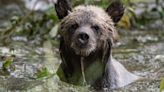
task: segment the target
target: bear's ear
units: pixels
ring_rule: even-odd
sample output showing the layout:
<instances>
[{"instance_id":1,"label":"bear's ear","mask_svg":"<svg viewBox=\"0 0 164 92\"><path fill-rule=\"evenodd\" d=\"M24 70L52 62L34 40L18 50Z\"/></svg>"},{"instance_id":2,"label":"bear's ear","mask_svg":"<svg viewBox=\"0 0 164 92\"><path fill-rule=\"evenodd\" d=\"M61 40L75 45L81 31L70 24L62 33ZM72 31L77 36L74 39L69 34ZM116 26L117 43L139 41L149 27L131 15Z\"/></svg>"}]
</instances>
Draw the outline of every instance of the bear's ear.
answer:
<instances>
[{"instance_id":1,"label":"bear's ear","mask_svg":"<svg viewBox=\"0 0 164 92\"><path fill-rule=\"evenodd\" d=\"M69 14L70 11L72 11L71 0L57 0L55 4L55 8L57 15L59 19L62 19Z\"/></svg>"},{"instance_id":2,"label":"bear's ear","mask_svg":"<svg viewBox=\"0 0 164 92\"><path fill-rule=\"evenodd\" d=\"M106 12L107 12L109 16L111 16L112 19L115 24L118 22L119 22L119 21L122 17L124 13L124 8L122 2L118 0L119 1L115 0L117 1L111 3L106 10Z\"/></svg>"}]
</instances>

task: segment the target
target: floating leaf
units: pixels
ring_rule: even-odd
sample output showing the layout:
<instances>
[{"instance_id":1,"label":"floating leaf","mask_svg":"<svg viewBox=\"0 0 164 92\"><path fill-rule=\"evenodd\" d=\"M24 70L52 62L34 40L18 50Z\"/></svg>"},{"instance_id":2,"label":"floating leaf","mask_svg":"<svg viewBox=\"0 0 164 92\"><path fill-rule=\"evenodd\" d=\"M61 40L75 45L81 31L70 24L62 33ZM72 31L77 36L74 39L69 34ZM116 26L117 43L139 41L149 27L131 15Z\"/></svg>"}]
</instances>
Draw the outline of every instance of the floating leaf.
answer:
<instances>
[{"instance_id":1,"label":"floating leaf","mask_svg":"<svg viewBox=\"0 0 164 92\"><path fill-rule=\"evenodd\" d=\"M36 76L39 80L39 78L48 77L50 74L47 68L43 68L36 73Z\"/></svg>"},{"instance_id":2,"label":"floating leaf","mask_svg":"<svg viewBox=\"0 0 164 92\"><path fill-rule=\"evenodd\" d=\"M121 20L120 22L119 20L118 26L121 27L128 29L131 27L131 22L130 21L131 17L132 16L127 14L123 16Z\"/></svg>"},{"instance_id":3,"label":"floating leaf","mask_svg":"<svg viewBox=\"0 0 164 92\"><path fill-rule=\"evenodd\" d=\"M162 92L162 91L164 88L164 78L161 82L160 87L160 92Z\"/></svg>"},{"instance_id":4,"label":"floating leaf","mask_svg":"<svg viewBox=\"0 0 164 92\"><path fill-rule=\"evenodd\" d=\"M3 68L2 66L3 70L7 70L11 65L13 62L13 58L9 57L10 58L7 58L3 64Z\"/></svg>"}]
</instances>

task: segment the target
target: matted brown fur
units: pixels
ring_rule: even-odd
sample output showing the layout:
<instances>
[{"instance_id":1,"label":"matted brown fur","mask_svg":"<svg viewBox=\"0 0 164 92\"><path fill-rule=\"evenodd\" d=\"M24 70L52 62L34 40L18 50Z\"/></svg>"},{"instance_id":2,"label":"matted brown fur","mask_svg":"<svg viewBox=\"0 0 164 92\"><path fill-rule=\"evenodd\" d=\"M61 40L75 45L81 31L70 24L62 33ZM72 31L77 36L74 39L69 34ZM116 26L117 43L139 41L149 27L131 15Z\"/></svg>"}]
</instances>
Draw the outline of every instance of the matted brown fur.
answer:
<instances>
[{"instance_id":1,"label":"matted brown fur","mask_svg":"<svg viewBox=\"0 0 164 92\"><path fill-rule=\"evenodd\" d=\"M115 40L116 34L117 36L115 28L114 23L108 14L102 9L98 7L90 5L87 6L81 6L75 7L73 11L69 13L69 15L64 18L61 23L61 30L60 34L64 39L67 45L71 45L73 41L71 41L76 39L71 39L71 37L69 37L73 35L68 35L71 33L67 33L70 31L66 31L73 25L78 24L80 28L81 27L84 26L88 26L90 27L96 25L98 25L100 29L99 28L100 33L99 38L94 42L92 41L93 44L90 45L91 49L88 48L87 50L90 51L89 53L94 50L103 47L107 42L105 41L110 40L111 40L111 43L114 38ZM98 36L97 33L96 36ZM95 45L96 42L96 47ZM92 34L94 34L93 32ZM95 46L92 46L93 45Z\"/></svg>"},{"instance_id":2,"label":"matted brown fur","mask_svg":"<svg viewBox=\"0 0 164 92\"><path fill-rule=\"evenodd\" d=\"M114 23L111 18L103 9L96 6L90 5L84 6L80 5L82 6L75 7L75 8L72 13L71 11L70 14L63 19L61 23L61 35L63 36L67 36L67 31L71 25L73 25L77 23L78 24L80 24L80 26L87 25L85 24L92 25L99 25L101 28L101 32L102 36L101 39L104 40L108 39L109 38L115 39L115 38L117 34L115 28Z\"/></svg>"},{"instance_id":3,"label":"matted brown fur","mask_svg":"<svg viewBox=\"0 0 164 92\"><path fill-rule=\"evenodd\" d=\"M113 40L116 36L116 30L115 25L121 18L123 14L123 6L119 3L121 2L115 2L108 7L106 11L99 7L91 5L83 5L76 7L73 10L68 2L70 1L68 0L61 0L63 1L58 0L56 5L57 16L58 14L59 19L61 19L60 30L61 39L60 40L60 48L59 48L62 61L57 73L62 81L63 81L74 84L79 85L83 84L83 79L82 72L84 72L86 81L86 83L90 85L96 89L111 88L116 88L124 86L132 82L137 79L138 79L138 76L136 76L127 71L120 63L115 60L112 59L111 48L112 48ZM81 58L83 58L83 67L81 64ZM65 7L62 6L63 3ZM81 69L84 68L84 70Z\"/></svg>"}]
</instances>

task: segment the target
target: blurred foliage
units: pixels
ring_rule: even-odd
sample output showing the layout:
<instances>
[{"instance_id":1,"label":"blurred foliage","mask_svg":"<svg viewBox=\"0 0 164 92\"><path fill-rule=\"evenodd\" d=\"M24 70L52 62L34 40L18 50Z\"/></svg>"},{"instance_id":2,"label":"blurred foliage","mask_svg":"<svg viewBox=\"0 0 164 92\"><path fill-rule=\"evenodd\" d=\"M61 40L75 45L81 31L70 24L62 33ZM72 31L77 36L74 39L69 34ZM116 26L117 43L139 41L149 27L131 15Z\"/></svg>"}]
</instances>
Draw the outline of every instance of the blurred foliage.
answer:
<instances>
[{"instance_id":1,"label":"blurred foliage","mask_svg":"<svg viewBox=\"0 0 164 92\"><path fill-rule=\"evenodd\" d=\"M58 20L54 12L54 9L52 8L47 11L45 12L47 13L37 12L29 11L29 13L24 16L13 16L10 20L10 24L11 26L4 31L0 33L1 37L1 38L4 42L5 43L9 43L12 37L19 36L24 36L29 40L27 41L38 39L43 39L48 38L47 34L51 31L51 27L52 29L54 25L55 24L59 21Z\"/></svg>"},{"instance_id":2,"label":"blurred foliage","mask_svg":"<svg viewBox=\"0 0 164 92\"><path fill-rule=\"evenodd\" d=\"M13 38L20 38L15 40L20 41L25 41L35 45L42 45L44 40L48 39L52 41L52 43L57 44L58 44L54 38L59 38L55 35L57 34L59 21L55 13L55 11L54 7L52 7L46 11L43 12L39 11L35 11L25 10L21 16L19 15L14 15L10 18L9 22L5 28L1 31L0 32L0 39L3 40L2 44L7 44L13 41ZM163 29L164 13L164 5L162 0L144 0L146 1L140 0L122 0L123 3L125 7L125 11L124 15L122 19L118 24L118 27L120 27L127 30L136 29L153 29L151 28L158 29ZM115 0L72 0L72 4L74 7L78 5L83 4L90 5L88 4L97 5L106 9L110 4L110 3Z\"/></svg>"},{"instance_id":3,"label":"blurred foliage","mask_svg":"<svg viewBox=\"0 0 164 92\"><path fill-rule=\"evenodd\" d=\"M14 59L14 57L12 56L5 56L7 57L2 57L3 61L2 59L3 64L2 62L2 67L0 67L0 75L6 76L10 75L11 72L15 71L15 66L13 65Z\"/></svg>"},{"instance_id":4,"label":"blurred foliage","mask_svg":"<svg viewBox=\"0 0 164 92\"><path fill-rule=\"evenodd\" d=\"M9 69L9 68L13 62L13 58L12 57L8 57L10 58L7 58L3 64L3 68L2 66L3 70L5 70Z\"/></svg>"},{"instance_id":5,"label":"blurred foliage","mask_svg":"<svg viewBox=\"0 0 164 92\"><path fill-rule=\"evenodd\" d=\"M36 74L37 79L43 78L49 76L50 74L47 68L41 68L43 69L39 70L38 71Z\"/></svg>"},{"instance_id":6,"label":"blurred foliage","mask_svg":"<svg viewBox=\"0 0 164 92\"><path fill-rule=\"evenodd\" d=\"M160 87L160 92L162 92L162 91L164 88L164 78L161 82Z\"/></svg>"}]
</instances>

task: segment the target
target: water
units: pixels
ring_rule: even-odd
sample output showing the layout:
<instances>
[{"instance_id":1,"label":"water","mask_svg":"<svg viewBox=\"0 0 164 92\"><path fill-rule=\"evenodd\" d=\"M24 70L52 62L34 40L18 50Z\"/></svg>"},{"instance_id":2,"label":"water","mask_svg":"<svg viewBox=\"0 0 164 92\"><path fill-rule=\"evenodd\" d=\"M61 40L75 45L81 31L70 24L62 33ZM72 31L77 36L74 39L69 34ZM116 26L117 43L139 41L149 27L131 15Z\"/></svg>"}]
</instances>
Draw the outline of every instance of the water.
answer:
<instances>
[{"instance_id":1,"label":"water","mask_svg":"<svg viewBox=\"0 0 164 92\"><path fill-rule=\"evenodd\" d=\"M79 87L65 83L61 82L58 77L59 76L55 75L49 77L45 76L45 78L37 79L35 74L40 68L47 67L49 72L54 73L55 73L61 61L59 57L59 54L57 48L52 46L51 42L47 41L45 41L43 45L44 46L27 46L24 44L18 44L13 42L13 44L7 47L0 47L0 50L1 56L10 56L13 54L15 55L15 59L13 65L16 68L15 71L11 71L9 75L7 76L0 76L0 90L3 90L3 92L7 90L25 90L28 92L54 92L54 90L58 92L72 91L75 92L81 91L83 90L84 92L89 90L88 87ZM164 31L123 31L119 42L117 42L113 48L113 57L115 58L123 64L128 70L137 75L144 77L143 79L133 83L123 88L117 89L113 91L115 92L129 92L133 91L142 92L158 92L161 78L164 76L164 67L163 69L164 63L164 42L163 44L164 36ZM12 50L8 49L12 47ZM2 59L0 62L4 62ZM14 85L17 84L19 85Z\"/></svg>"},{"instance_id":2,"label":"water","mask_svg":"<svg viewBox=\"0 0 164 92\"><path fill-rule=\"evenodd\" d=\"M137 92L159 92L159 87L161 78L164 76L164 67L163 69L164 63L163 59L164 53L164 48L163 50L164 44L164 36L163 38L164 32L162 31L136 31L134 32L130 32L130 34L125 34L129 36L128 37L124 36L126 37L121 38L122 42L123 45L121 45L117 47L115 47L113 51L114 53L114 57L123 64L124 64L125 67L137 75L144 77L144 79L127 86L127 87L117 90L119 92L132 92L130 91ZM125 40L128 43L124 44Z\"/></svg>"}]
</instances>

